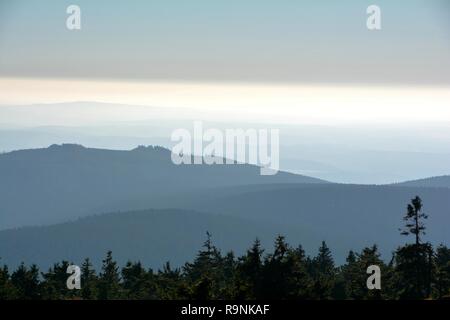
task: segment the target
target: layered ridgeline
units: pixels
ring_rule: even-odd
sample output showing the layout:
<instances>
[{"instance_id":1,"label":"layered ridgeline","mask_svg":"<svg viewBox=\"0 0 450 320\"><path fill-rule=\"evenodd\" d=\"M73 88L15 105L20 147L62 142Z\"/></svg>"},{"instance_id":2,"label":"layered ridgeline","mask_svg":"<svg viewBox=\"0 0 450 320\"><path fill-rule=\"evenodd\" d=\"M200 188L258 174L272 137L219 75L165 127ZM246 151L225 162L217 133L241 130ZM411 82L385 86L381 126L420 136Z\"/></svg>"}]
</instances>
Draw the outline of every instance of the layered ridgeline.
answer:
<instances>
[{"instance_id":1,"label":"layered ridgeline","mask_svg":"<svg viewBox=\"0 0 450 320\"><path fill-rule=\"evenodd\" d=\"M45 149L18 151L0 156L1 181L0 212L3 230L12 226L48 225L53 222L65 222L53 225L0 231L0 262L15 265L23 261L28 264L36 263L45 268L62 259L80 263L82 258L89 257L98 263L106 250L112 250L121 264L127 259L140 260L157 269L166 261L182 263L192 258L204 239L206 231L211 232L218 247L224 250L242 251L257 236L268 249L275 235L284 234L292 245L301 244L312 254L323 239L335 252L336 262L343 262L349 249L357 250L377 242L384 258L389 259L391 251L404 241L398 232L408 202L417 194L424 200L424 212L430 215L426 239L436 244L450 242L450 188L393 185L387 186L334 184L311 178L283 173L272 176L259 176L259 168L247 165L198 165L176 166L171 163L169 150L159 148L139 148L132 151L116 151L89 149L80 146L66 145ZM103 212L119 212L84 218L79 218Z\"/></svg>"},{"instance_id":2,"label":"layered ridgeline","mask_svg":"<svg viewBox=\"0 0 450 320\"><path fill-rule=\"evenodd\" d=\"M112 250L121 266L128 261L141 261L144 265L159 268L168 260L172 266L179 266L195 256L196 252L206 239L206 231L211 232L215 244L224 251L233 251L240 254L258 237L267 248L271 248L274 237L288 230L290 239L298 241L301 235L307 234L299 227L288 227L270 223L254 221L230 216L209 214L186 210L170 209L160 209L118 213L103 214L86 217L73 222L41 227L28 227L0 232L0 265L6 263L12 267L24 262L28 265L35 264L45 269L63 258L81 265L84 258L89 257L98 268L105 251Z\"/></svg>"},{"instance_id":3,"label":"layered ridgeline","mask_svg":"<svg viewBox=\"0 0 450 320\"><path fill-rule=\"evenodd\" d=\"M48 226L23 228L0 231L0 252L1 262L13 266L23 261L29 265L35 263L45 269L57 261L66 260L81 264L83 258L90 257L98 267L105 252L111 249L121 265L129 259L141 261L150 267L159 268L165 261L169 261L175 266L193 258L197 249L203 242L207 231L211 233L217 246L225 252L231 249L240 255L252 240L258 237L266 248L271 248L273 238L282 233L294 245L302 245L308 254L313 254L324 239L334 252L337 263L343 263L349 249L360 251L364 246L378 245L384 259L389 260L392 251L407 240L399 235L398 229L402 224L402 218L406 210L405 205L415 193L420 193L424 201L424 210L431 216L427 223L427 235L425 239L435 244L450 242L449 224L450 190L441 189L368 186L309 186L303 185L293 185L244 187L231 190L227 188L217 189L223 195L215 196L210 192L198 197L204 201L192 198L184 202L185 208L196 207L202 212L177 209L162 209L103 214L82 218L76 221ZM181 207L183 203L179 202L172 205Z\"/></svg>"},{"instance_id":4,"label":"layered ridgeline","mask_svg":"<svg viewBox=\"0 0 450 320\"><path fill-rule=\"evenodd\" d=\"M450 175L446 175L444 176L440 176L421 179L409 181L404 182L395 184L395 185L400 186L411 186L415 187L419 186L422 187L443 188L450 188Z\"/></svg>"},{"instance_id":5,"label":"layered ridgeline","mask_svg":"<svg viewBox=\"0 0 450 320\"><path fill-rule=\"evenodd\" d=\"M152 207L171 207L173 200L190 193L218 187L274 183L324 183L322 180L281 172L271 176L261 176L259 167L248 165L176 165L171 162L171 151L158 147L140 147L130 151L92 149L77 145L54 145L48 148L24 150L0 154L0 230L14 227L40 225L61 222L92 214L122 210L145 209Z\"/></svg>"}]
</instances>

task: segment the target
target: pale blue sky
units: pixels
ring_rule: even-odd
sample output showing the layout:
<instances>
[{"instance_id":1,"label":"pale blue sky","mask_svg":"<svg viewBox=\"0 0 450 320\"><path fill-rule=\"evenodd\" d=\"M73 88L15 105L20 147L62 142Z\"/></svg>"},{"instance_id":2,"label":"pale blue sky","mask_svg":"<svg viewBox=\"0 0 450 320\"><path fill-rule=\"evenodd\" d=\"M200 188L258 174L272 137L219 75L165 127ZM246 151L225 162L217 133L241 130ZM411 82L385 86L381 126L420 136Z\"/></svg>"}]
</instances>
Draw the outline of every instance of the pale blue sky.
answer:
<instances>
[{"instance_id":1,"label":"pale blue sky","mask_svg":"<svg viewBox=\"0 0 450 320\"><path fill-rule=\"evenodd\" d=\"M57 1L41 0L0 0L0 77L18 76L23 77L138 79L260 81L271 82L278 81L360 83L417 83L445 85L450 84L450 2L445 0L310 1L288 0L226 0L221 1L203 0L116 1L98 0ZM68 31L65 27L66 7L71 4L80 5L82 12L82 31ZM366 27L366 7L371 4L380 5L382 12L382 31L368 31Z\"/></svg>"}]
</instances>

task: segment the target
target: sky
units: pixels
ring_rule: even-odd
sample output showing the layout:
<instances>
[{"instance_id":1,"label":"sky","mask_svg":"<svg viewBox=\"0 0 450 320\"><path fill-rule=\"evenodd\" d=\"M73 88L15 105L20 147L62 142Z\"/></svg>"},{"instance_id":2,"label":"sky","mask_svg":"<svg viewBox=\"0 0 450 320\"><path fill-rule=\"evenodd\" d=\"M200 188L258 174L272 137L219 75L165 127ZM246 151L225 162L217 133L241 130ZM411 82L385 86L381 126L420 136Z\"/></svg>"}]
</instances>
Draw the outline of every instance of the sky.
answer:
<instances>
[{"instance_id":1,"label":"sky","mask_svg":"<svg viewBox=\"0 0 450 320\"><path fill-rule=\"evenodd\" d=\"M385 125L396 126L405 125L412 126L417 123L450 125L450 90L443 86L413 86L393 87L343 84L337 85L291 83L287 84L202 82L160 81L145 82L60 79L0 79L0 104L7 105L55 104L74 101L97 102L121 104L122 113L117 114L112 106L110 114L104 109L89 113L89 118L82 121L91 122L96 120L101 122L109 120L140 121L154 117L154 108L176 109L174 117L196 116L200 119L254 123L304 124L341 126L356 125ZM33 123L37 125L49 124L58 125L53 120L52 113L36 118L18 118L14 123ZM4 116L0 123L13 120L10 116ZM139 108L130 106L149 106L150 108Z\"/></svg>"},{"instance_id":2,"label":"sky","mask_svg":"<svg viewBox=\"0 0 450 320\"><path fill-rule=\"evenodd\" d=\"M139 144L162 144L163 140L150 141L147 137L160 134L154 128L163 124L169 131L178 128L180 118L248 128L259 125L282 128L280 145L288 146L281 158L282 168L335 181L358 183L384 183L449 173L450 105L450 1L444 0L188 0L0 0L0 150L41 147L56 143L81 143L87 146L109 148L132 148ZM66 28L67 7L73 3L81 7L81 30L71 31ZM381 30L371 31L366 28L367 7L374 4L381 8Z\"/></svg>"},{"instance_id":3,"label":"sky","mask_svg":"<svg viewBox=\"0 0 450 320\"><path fill-rule=\"evenodd\" d=\"M288 0L232 0L222 1L200 0L132 0L70 0L0 0L0 77L64 78L139 80L199 81L203 82L222 81L334 83L352 83L449 85L450 81L450 2L445 0L380 0L310 1ZM80 5L82 15L82 30L70 32L66 27L66 8L71 4ZM366 7L375 3L381 8L382 30L370 32L366 27Z\"/></svg>"},{"instance_id":4,"label":"sky","mask_svg":"<svg viewBox=\"0 0 450 320\"><path fill-rule=\"evenodd\" d=\"M152 1L60 0L0 0L0 105L55 103L87 101L180 108L195 108L205 112L214 112L217 119L276 122L323 124L438 122L450 123L450 2L445 0L350 1L249 0L245 1L177 0ZM66 28L66 7L76 3L81 9L81 30L71 31ZM371 31L366 28L367 6L375 4L381 8L381 30Z\"/></svg>"}]
</instances>

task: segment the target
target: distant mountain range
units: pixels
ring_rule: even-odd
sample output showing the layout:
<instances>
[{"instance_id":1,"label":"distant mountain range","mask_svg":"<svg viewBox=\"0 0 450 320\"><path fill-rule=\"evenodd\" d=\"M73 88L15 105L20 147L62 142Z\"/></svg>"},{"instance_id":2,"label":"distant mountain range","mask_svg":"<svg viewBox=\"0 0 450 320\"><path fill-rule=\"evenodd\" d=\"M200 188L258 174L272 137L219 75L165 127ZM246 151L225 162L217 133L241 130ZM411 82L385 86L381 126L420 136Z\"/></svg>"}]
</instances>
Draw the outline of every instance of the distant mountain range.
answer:
<instances>
[{"instance_id":1,"label":"distant mountain range","mask_svg":"<svg viewBox=\"0 0 450 320\"><path fill-rule=\"evenodd\" d=\"M266 248L270 249L273 238L278 234L286 234L291 244L301 244L312 254L322 240L326 240L336 256L338 262L342 262L349 249L358 250L364 246L378 244L387 260L392 250L406 240L398 234L408 201L416 195L423 197L425 212L429 214L427 241L450 243L450 189L445 184L449 177L438 177L392 185L358 185L336 184L309 177L281 172L273 176L260 176L258 167L249 165L173 165L170 159L170 150L158 147L140 147L130 151L117 151L85 148L78 145L55 145L48 148L18 151L0 155L0 230L0 262L15 265L22 261L46 267L57 260L66 259L79 263L82 258L89 257L99 262L107 250L112 249L120 262L130 259L140 260L155 268L168 260L175 264L189 260L201 246L207 230L213 234L213 239L221 249L243 251L257 237L261 238Z\"/></svg>"},{"instance_id":2,"label":"distant mountain range","mask_svg":"<svg viewBox=\"0 0 450 320\"><path fill-rule=\"evenodd\" d=\"M418 187L416 186L425 187L446 188L450 188L450 175L444 175L446 176L441 176L433 177L422 179L414 180L396 184L394 185L401 186L409 186Z\"/></svg>"},{"instance_id":3,"label":"distant mountain range","mask_svg":"<svg viewBox=\"0 0 450 320\"><path fill-rule=\"evenodd\" d=\"M0 230L28 225L38 225L62 222L95 213L131 209L121 204L131 202L135 204L143 203L152 207L167 207L179 195L218 187L274 183L324 183L325 181L304 176L281 172L272 176L260 176L258 167L250 165L174 165L171 161L171 151L160 147L140 147L130 151L119 151L85 148L79 145L53 145L48 148L16 151L0 155Z\"/></svg>"}]
</instances>

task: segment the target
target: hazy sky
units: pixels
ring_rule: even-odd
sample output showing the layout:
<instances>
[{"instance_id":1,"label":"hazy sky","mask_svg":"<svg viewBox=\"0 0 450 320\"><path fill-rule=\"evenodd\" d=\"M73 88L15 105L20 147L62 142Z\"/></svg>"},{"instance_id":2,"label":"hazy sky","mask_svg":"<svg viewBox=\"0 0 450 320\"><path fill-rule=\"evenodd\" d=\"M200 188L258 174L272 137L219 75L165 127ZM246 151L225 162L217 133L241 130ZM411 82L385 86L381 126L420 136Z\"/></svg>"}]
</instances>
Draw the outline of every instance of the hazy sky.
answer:
<instances>
[{"instance_id":1,"label":"hazy sky","mask_svg":"<svg viewBox=\"0 0 450 320\"><path fill-rule=\"evenodd\" d=\"M214 1L210 0L109 1L103 0L54 1L44 0L0 0L0 105L6 105L87 101L193 109L199 110L201 117L211 112L216 119L274 122L329 124L438 122L450 124L450 0L351 1L239 0ZM366 27L366 7L375 3L381 8L381 31L369 31ZM66 28L67 8L71 3L81 6L81 31L70 31ZM132 114L129 108L125 115L141 118L146 114ZM8 122L6 116L0 122Z\"/></svg>"},{"instance_id":2,"label":"hazy sky","mask_svg":"<svg viewBox=\"0 0 450 320\"><path fill-rule=\"evenodd\" d=\"M333 85L234 83L208 82L177 82L173 81L159 82L107 81L81 81L70 79L0 79L0 118L0 122L11 121L11 116L3 114L1 105L60 103L70 101L91 101L123 104L121 113L112 108L93 110L85 121L102 121L114 119L126 121L152 119L154 108L146 108L126 107L134 105L154 107L176 110L172 117L180 117L182 109L184 114L204 120L209 119L219 121L229 120L235 121L274 123L323 124L331 125L378 124L404 125L415 126L416 123L437 123L450 125L450 90L445 87L417 86L388 86ZM25 112L18 119L23 123L35 122L35 126L50 123L54 124L52 112L59 114L58 107L49 113L44 111L39 117L28 117ZM64 121L58 124L68 124Z\"/></svg>"},{"instance_id":3,"label":"hazy sky","mask_svg":"<svg viewBox=\"0 0 450 320\"><path fill-rule=\"evenodd\" d=\"M275 81L377 83L450 84L450 2L446 0L357 0L353 1L243 0L214 1L210 0L172 0L146 1L76 0L67 1L31 0L0 0L0 77L64 77L122 79L152 79L214 81L218 80L271 82ZM82 31L70 31L66 29L66 7L71 4L80 5L82 12ZM374 3L381 7L382 31L369 31L366 27L366 7Z\"/></svg>"}]
</instances>

